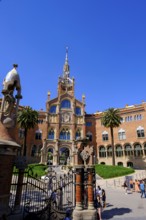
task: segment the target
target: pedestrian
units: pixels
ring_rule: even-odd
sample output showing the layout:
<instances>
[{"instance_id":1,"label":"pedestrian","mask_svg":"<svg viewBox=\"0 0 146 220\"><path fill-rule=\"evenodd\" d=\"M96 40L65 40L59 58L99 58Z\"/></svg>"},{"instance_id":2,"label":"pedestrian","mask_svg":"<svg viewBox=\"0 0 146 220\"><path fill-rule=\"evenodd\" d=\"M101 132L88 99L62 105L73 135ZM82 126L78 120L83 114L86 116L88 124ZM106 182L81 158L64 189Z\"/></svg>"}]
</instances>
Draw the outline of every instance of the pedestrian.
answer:
<instances>
[{"instance_id":1,"label":"pedestrian","mask_svg":"<svg viewBox=\"0 0 146 220\"><path fill-rule=\"evenodd\" d=\"M136 179L135 182L135 192L140 192L140 188L139 187L140 182Z\"/></svg>"},{"instance_id":2,"label":"pedestrian","mask_svg":"<svg viewBox=\"0 0 146 220\"><path fill-rule=\"evenodd\" d=\"M125 190L125 194L127 194L128 190L128 185L126 180L125 179L123 186Z\"/></svg>"},{"instance_id":3,"label":"pedestrian","mask_svg":"<svg viewBox=\"0 0 146 220\"><path fill-rule=\"evenodd\" d=\"M130 181L129 181L131 193L133 193L134 183L134 182L131 178Z\"/></svg>"},{"instance_id":4,"label":"pedestrian","mask_svg":"<svg viewBox=\"0 0 146 220\"><path fill-rule=\"evenodd\" d=\"M67 213L64 219L65 220L71 220L70 215Z\"/></svg>"},{"instance_id":5,"label":"pedestrian","mask_svg":"<svg viewBox=\"0 0 146 220\"><path fill-rule=\"evenodd\" d=\"M107 207L106 206L106 193L104 189L102 189L102 196L103 208Z\"/></svg>"},{"instance_id":6,"label":"pedestrian","mask_svg":"<svg viewBox=\"0 0 146 220\"><path fill-rule=\"evenodd\" d=\"M52 201L55 206L57 206L57 200L56 202L57 198L57 194L56 190L52 192L51 197Z\"/></svg>"},{"instance_id":7,"label":"pedestrian","mask_svg":"<svg viewBox=\"0 0 146 220\"><path fill-rule=\"evenodd\" d=\"M140 185L139 185L141 193L141 199L143 196L144 194L144 197L146 197L145 192L145 185L144 181L140 181Z\"/></svg>"},{"instance_id":8,"label":"pedestrian","mask_svg":"<svg viewBox=\"0 0 146 220\"><path fill-rule=\"evenodd\" d=\"M71 213L70 209L67 209L65 218L62 220L71 220L71 216L70 218Z\"/></svg>"},{"instance_id":9,"label":"pedestrian","mask_svg":"<svg viewBox=\"0 0 146 220\"><path fill-rule=\"evenodd\" d=\"M97 220L102 220L101 217L102 207L101 198L99 194L98 193L96 201L97 215Z\"/></svg>"},{"instance_id":10,"label":"pedestrian","mask_svg":"<svg viewBox=\"0 0 146 220\"><path fill-rule=\"evenodd\" d=\"M98 186L96 192L96 196L99 195L102 199L102 190L100 186Z\"/></svg>"}]
</instances>

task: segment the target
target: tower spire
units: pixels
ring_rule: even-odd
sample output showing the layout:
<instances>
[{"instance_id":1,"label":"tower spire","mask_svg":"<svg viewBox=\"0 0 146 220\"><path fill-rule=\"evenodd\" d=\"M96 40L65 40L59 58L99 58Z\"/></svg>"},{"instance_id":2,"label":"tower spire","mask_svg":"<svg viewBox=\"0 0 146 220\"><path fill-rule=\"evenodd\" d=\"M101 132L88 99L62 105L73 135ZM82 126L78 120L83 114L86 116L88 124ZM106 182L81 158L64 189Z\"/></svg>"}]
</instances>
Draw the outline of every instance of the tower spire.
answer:
<instances>
[{"instance_id":1,"label":"tower spire","mask_svg":"<svg viewBox=\"0 0 146 220\"><path fill-rule=\"evenodd\" d=\"M66 52L65 63L68 64L68 47L66 47Z\"/></svg>"},{"instance_id":2,"label":"tower spire","mask_svg":"<svg viewBox=\"0 0 146 220\"><path fill-rule=\"evenodd\" d=\"M68 61L68 47L66 47L66 51L65 62L63 69L63 76L65 77L69 77L69 73L70 69Z\"/></svg>"}]
</instances>

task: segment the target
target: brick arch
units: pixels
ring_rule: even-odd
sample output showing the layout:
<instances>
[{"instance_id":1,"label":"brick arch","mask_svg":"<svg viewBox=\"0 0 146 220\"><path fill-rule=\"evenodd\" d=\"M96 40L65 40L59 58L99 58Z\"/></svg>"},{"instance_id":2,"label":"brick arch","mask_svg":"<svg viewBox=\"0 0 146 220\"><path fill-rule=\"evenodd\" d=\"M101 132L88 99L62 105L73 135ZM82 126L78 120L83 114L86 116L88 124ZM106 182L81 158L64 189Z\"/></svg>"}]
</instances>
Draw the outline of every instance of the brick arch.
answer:
<instances>
[{"instance_id":1,"label":"brick arch","mask_svg":"<svg viewBox=\"0 0 146 220\"><path fill-rule=\"evenodd\" d=\"M133 165L134 165L132 161L127 161L127 167L133 167Z\"/></svg>"},{"instance_id":2,"label":"brick arch","mask_svg":"<svg viewBox=\"0 0 146 220\"><path fill-rule=\"evenodd\" d=\"M116 143L118 144L115 144L115 147L119 146L123 147L124 146L120 143Z\"/></svg>"},{"instance_id":3,"label":"brick arch","mask_svg":"<svg viewBox=\"0 0 146 220\"><path fill-rule=\"evenodd\" d=\"M123 144L124 150L125 148L125 146L130 145L132 148L133 146L134 145L129 142L127 142Z\"/></svg>"},{"instance_id":4,"label":"brick arch","mask_svg":"<svg viewBox=\"0 0 146 220\"><path fill-rule=\"evenodd\" d=\"M53 149L53 152L55 150L55 146L49 144L48 146L47 144L47 152L50 148Z\"/></svg>"},{"instance_id":5,"label":"brick arch","mask_svg":"<svg viewBox=\"0 0 146 220\"><path fill-rule=\"evenodd\" d=\"M100 145L99 148L99 157L101 158L102 157L106 157L107 151L106 147L104 145Z\"/></svg>"},{"instance_id":6,"label":"brick arch","mask_svg":"<svg viewBox=\"0 0 146 220\"><path fill-rule=\"evenodd\" d=\"M136 145L141 145L141 146L143 145L139 142L134 142L133 145L134 148Z\"/></svg>"},{"instance_id":7,"label":"brick arch","mask_svg":"<svg viewBox=\"0 0 146 220\"><path fill-rule=\"evenodd\" d=\"M134 147L131 145L133 144L131 144L127 142L127 143L124 144L124 150L125 156L132 156L134 151Z\"/></svg>"}]
</instances>

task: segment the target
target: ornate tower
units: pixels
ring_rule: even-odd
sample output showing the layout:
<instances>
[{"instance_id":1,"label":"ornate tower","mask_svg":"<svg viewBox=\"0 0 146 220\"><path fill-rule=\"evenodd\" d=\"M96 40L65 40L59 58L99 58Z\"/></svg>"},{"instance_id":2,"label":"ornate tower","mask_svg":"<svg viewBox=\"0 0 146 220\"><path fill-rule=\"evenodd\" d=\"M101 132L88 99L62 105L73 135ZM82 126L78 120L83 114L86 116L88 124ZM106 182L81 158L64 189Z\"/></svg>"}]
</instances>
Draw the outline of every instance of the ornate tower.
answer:
<instances>
[{"instance_id":1,"label":"ornate tower","mask_svg":"<svg viewBox=\"0 0 146 220\"><path fill-rule=\"evenodd\" d=\"M47 135L45 142L44 148L45 161L48 162L48 154L51 154L53 159L51 164L55 165L58 164L66 164L75 165L76 139L85 137L85 97L82 97L81 101L76 99L74 95L74 88L75 82L74 78L70 78L70 68L68 60L68 48L66 48L66 52L65 61L63 68L63 72L58 81L58 95L55 99L51 99L51 94L52 93L48 92L48 99L46 103L46 115L48 128Z\"/></svg>"}]
</instances>

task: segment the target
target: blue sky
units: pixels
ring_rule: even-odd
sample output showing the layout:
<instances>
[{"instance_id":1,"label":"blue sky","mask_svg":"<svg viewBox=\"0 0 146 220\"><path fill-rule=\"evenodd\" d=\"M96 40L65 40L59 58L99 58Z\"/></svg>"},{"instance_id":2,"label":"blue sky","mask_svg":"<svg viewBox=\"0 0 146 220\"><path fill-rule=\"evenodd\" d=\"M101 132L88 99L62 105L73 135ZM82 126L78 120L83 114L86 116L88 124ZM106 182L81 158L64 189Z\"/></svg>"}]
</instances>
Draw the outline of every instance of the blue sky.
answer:
<instances>
[{"instance_id":1,"label":"blue sky","mask_svg":"<svg viewBox=\"0 0 146 220\"><path fill-rule=\"evenodd\" d=\"M19 64L18 70L21 79L23 100L19 103L22 105L28 105L37 110L44 109L47 98L47 92L51 91L51 98L57 97L57 88L58 78L62 73L65 57L65 47L69 46L69 52L70 76L75 78L75 95L77 99L81 100L83 93L86 97L86 113L93 113L97 111L103 111L110 107L123 108L127 104L139 104L143 101L146 101L146 0L55 0L0 0L0 25L1 29L0 36L0 81L2 90L2 82L7 72L12 69L12 64L15 63Z\"/></svg>"}]
</instances>

